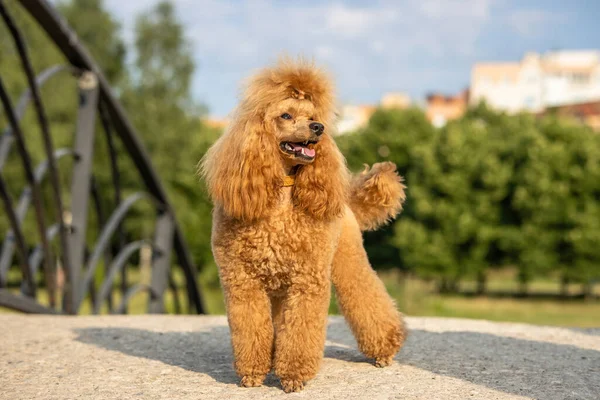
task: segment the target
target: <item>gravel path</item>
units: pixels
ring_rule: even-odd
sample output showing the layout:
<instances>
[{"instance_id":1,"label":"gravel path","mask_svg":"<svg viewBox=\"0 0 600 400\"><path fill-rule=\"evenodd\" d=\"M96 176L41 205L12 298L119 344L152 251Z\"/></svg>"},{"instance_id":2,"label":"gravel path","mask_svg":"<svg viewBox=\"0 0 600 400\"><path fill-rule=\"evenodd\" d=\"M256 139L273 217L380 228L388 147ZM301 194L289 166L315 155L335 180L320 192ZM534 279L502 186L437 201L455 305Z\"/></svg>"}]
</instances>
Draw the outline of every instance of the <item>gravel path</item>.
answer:
<instances>
[{"instance_id":1,"label":"gravel path","mask_svg":"<svg viewBox=\"0 0 600 400\"><path fill-rule=\"evenodd\" d=\"M325 359L318 377L310 381L303 392L286 395L282 391L277 380L270 375L262 388L239 388L232 367L228 328L225 317L172 316L155 316L58 317L0 314L0 399L272 399L276 398L341 399L600 399L600 330L580 330L468 320L432 318L408 318L411 335L395 364L385 369L374 368L358 351L350 332L340 317L330 318Z\"/></svg>"}]
</instances>

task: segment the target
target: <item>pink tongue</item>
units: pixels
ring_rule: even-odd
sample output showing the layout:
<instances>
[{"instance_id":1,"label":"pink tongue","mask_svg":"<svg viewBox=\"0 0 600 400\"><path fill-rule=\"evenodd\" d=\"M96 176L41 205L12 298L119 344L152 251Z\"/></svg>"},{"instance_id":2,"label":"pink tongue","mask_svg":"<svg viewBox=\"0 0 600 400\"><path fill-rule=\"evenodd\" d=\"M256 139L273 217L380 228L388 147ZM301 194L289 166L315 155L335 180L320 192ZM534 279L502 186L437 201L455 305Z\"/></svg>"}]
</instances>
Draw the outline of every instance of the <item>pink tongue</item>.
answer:
<instances>
[{"instance_id":1,"label":"pink tongue","mask_svg":"<svg viewBox=\"0 0 600 400\"><path fill-rule=\"evenodd\" d=\"M302 154L309 157L314 157L315 155L315 151L314 149L306 148L302 148Z\"/></svg>"},{"instance_id":2,"label":"pink tongue","mask_svg":"<svg viewBox=\"0 0 600 400\"><path fill-rule=\"evenodd\" d=\"M294 144L295 143L290 143L293 148L295 152L299 152L308 157L314 157L315 155L315 151L314 149L310 149L306 147Z\"/></svg>"}]
</instances>

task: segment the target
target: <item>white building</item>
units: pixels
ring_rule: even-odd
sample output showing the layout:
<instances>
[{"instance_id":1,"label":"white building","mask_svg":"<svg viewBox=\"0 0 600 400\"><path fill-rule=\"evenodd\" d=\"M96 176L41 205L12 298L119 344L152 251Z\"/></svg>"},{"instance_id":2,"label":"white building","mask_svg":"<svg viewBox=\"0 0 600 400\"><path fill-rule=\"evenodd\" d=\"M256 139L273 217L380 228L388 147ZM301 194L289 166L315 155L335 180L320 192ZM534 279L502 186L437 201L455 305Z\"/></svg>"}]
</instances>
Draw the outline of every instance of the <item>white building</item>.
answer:
<instances>
[{"instance_id":1,"label":"white building","mask_svg":"<svg viewBox=\"0 0 600 400\"><path fill-rule=\"evenodd\" d=\"M342 107L338 123L337 130L338 134L343 134L357 131L357 130L365 127L368 123L371 117L378 107L377 105L356 105L348 104ZM404 109L411 106L411 99L407 94L400 92L390 92L384 94L381 99L379 106L386 109Z\"/></svg>"},{"instance_id":2,"label":"white building","mask_svg":"<svg viewBox=\"0 0 600 400\"><path fill-rule=\"evenodd\" d=\"M374 112L376 108L375 106L365 105L343 105L337 127L337 134L343 134L355 131L366 126L371 116Z\"/></svg>"},{"instance_id":3,"label":"white building","mask_svg":"<svg viewBox=\"0 0 600 400\"><path fill-rule=\"evenodd\" d=\"M564 51L552 52L541 55L534 53L529 53L519 62L479 63L475 64L472 70L471 81L471 92L470 103L475 104L484 100L492 107L510 112L527 111L538 112L550 106L564 105L592 101L600 99L600 51Z\"/></svg>"}]
</instances>

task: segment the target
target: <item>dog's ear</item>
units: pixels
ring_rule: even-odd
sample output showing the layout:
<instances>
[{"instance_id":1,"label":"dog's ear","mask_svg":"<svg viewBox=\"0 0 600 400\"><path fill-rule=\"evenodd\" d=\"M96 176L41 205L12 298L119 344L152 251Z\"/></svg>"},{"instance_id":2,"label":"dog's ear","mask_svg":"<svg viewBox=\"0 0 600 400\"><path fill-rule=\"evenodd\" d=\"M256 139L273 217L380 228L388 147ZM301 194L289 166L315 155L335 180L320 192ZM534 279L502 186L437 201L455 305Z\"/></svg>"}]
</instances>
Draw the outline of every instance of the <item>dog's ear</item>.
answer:
<instances>
[{"instance_id":1,"label":"dog's ear","mask_svg":"<svg viewBox=\"0 0 600 400\"><path fill-rule=\"evenodd\" d=\"M326 220L343 215L345 204L347 204L347 197L349 181L349 173L346 166L345 160L331 136L326 134L315 146L316 157L313 163L301 167L297 173L293 196L295 205L309 214L315 219Z\"/></svg>"},{"instance_id":2,"label":"dog's ear","mask_svg":"<svg viewBox=\"0 0 600 400\"><path fill-rule=\"evenodd\" d=\"M275 136L271 133L260 115L246 116L238 115L232 122L229 128L209 150L201 161L200 172L206 180L211 199L216 205L221 207L227 215L247 221L257 219L266 215L279 200L282 185L281 166L277 159Z\"/></svg>"}]
</instances>

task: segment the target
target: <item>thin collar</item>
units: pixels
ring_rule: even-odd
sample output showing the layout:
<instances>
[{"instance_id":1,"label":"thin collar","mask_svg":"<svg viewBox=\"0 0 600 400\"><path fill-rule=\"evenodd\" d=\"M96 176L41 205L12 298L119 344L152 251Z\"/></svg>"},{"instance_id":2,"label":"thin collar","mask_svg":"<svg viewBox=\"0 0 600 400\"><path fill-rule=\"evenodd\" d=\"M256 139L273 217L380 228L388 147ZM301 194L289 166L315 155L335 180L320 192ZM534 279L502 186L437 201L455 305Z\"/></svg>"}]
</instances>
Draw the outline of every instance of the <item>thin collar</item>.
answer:
<instances>
[{"instance_id":1,"label":"thin collar","mask_svg":"<svg viewBox=\"0 0 600 400\"><path fill-rule=\"evenodd\" d=\"M287 187L294 186L295 182L296 175L295 174L293 175L288 175L284 176L283 183L284 181L283 187Z\"/></svg>"},{"instance_id":2,"label":"thin collar","mask_svg":"<svg viewBox=\"0 0 600 400\"><path fill-rule=\"evenodd\" d=\"M300 166L298 165L297 165L293 167L292 168L289 175L284 176L284 183L283 187L289 187L294 186L295 182L296 174Z\"/></svg>"}]
</instances>

